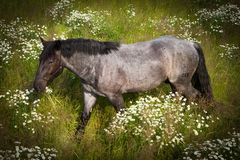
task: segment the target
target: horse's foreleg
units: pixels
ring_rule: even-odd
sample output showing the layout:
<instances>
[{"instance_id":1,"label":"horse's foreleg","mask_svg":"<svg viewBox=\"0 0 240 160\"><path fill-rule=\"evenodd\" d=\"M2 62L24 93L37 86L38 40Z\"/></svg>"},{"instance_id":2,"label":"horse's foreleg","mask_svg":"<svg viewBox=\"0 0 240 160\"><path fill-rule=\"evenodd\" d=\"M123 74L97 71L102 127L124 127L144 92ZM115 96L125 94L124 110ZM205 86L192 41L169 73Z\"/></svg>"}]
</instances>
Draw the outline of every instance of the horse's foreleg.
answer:
<instances>
[{"instance_id":1,"label":"horse's foreleg","mask_svg":"<svg viewBox=\"0 0 240 160\"><path fill-rule=\"evenodd\" d=\"M108 98L109 100L113 105L116 111L117 112L122 111L120 110L124 108L124 102L123 98L121 94L110 94L112 95L108 95Z\"/></svg>"},{"instance_id":2,"label":"horse's foreleg","mask_svg":"<svg viewBox=\"0 0 240 160\"><path fill-rule=\"evenodd\" d=\"M85 91L84 92L84 109L81 116L81 122L78 127L77 130L77 132L83 133L84 131L84 129L90 117L90 113L92 108L96 102L96 96L93 94L89 92Z\"/></svg>"}]
</instances>

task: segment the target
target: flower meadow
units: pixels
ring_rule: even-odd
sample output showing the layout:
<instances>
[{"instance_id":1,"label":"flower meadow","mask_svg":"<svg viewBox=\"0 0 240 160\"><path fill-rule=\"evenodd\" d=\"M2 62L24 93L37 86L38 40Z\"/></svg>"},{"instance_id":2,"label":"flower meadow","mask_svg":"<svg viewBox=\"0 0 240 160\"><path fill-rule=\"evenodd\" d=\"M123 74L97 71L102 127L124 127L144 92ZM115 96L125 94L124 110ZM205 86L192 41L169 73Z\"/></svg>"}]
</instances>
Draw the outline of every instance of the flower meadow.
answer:
<instances>
[{"instance_id":1,"label":"flower meadow","mask_svg":"<svg viewBox=\"0 0 240 160\"><path fill-rule=\"evenodd\" d=\"M173 0L157 2L125 2L114 1L107 3L103 2L66 0L56 1L32 1L27 5L12 9L19 12L9 12L7 7L2 10L6 12L0 20L0 145L0 160L11 159L128 159L227 159L239 159L240 155L239 104L239 90L240 84L239 65L239 45L240 9L238 5L224 0L216 0L208 5L202 5L203 1L194 0L188 3ZM124 95L126 107L116 114L111 104L104 98L99 98L91 113L91 117L81 138L76 138L75 132L83 109L83 102L82 87L79 79L69 72L65 71L49 85L44 93L36 93L32 87L33 80L37 69L39 56L43 48L39 37L49 40L65 39L79 37L107 41L117 41L123 43L133 43L153 39L163 35L171 35L198 43L202 46L214 93L215 100L212 104L199 100L189 100L177 93L172 93L170 87L164 84L152 91ZM13 0L8 6L13 7L18 3ZM35 8L30 16L28 8Z\"/></svg>"},{"instance_id":2,"label":"flower meadow","mask_svg":"<svg viewBox=\"0 0 240 160\"><path fill-rule=\"evenodd\" d=\"M69 32L72 31L76 31L80 32L85 28L90 29L90 33L95 36L101 33L106 27L106 16L110 15L110 13L106 11L93 11L88 8L86 8L84 12L79 11L75 10L72 10L68 16L66 18L66 24L69 28Z\"/></svg>"},{"instance_id":3,"label":"flower meadow","mask_svg":"<svg viewBox=\"0 0 240 160\"><path fill-rule=\"evenodd\" d=\"M32 24L21 18L16 18L16 19L10 22L11 23L7 23L4 21L0 21L0 35L3 40L0 45L1 57L0 55L1 61L1 66L4 64L8 64L9 62L13 57L15 55L19 58L23 60L34 60L38 59L39 52L42 50L42 46L40 42L39 41L39 36L42 35L46 35L46 26L43 26Z\"/></svg>"},{"instance_id":4,"label":"flower meadow","mask_svg":"<svg viewBox=\"0 0 240 160\"><path fill-rule=\"evenodd\" d=\"M238 58L239 54L239 47L233 44L226 44L224 45L220 45L220 46L223 51L223 52L220 53L220 57L224 58L233 59Z\"/></svg>"},{"instance_id":5,"label":"flower meadow","mask_svg":"<svg viewBox=\"0 0 240 160\"><path fill-rule=\"evenodd\" d=\"M15 143L16 145L14 150L5 150L7 151L0 150L0 159L29 159L33 160L44 159L49 159L47 160L55 159L56 157L57 152L56 149L52 148L40 148L39 146L35 146L31 148L26 147L21 145L21 142L16 141Z\"/></svg>"},{"instance_id":6,"label":"flower meadow","mask_svg":"<svg viewBox=\"0 0 240 160\"><path fill-rule=\"evenodd\" d=\"M203 143L197 144L191 144L186 148L184 150L184 155L183 159L189 159L187 160L196 159L219 159L221 160L230 159L234 160L239 158L240 150L240 133L233 131L233 133L229 133L229 137L228 138L220 139L216 139L204 141Z\"/></svg>"},{"instance_id":7,"label":"flower meadow","mask_svg":"<svg viewBox=\"0 0 240 160\"><path fill-rule=\"evenodd\" d=\"M36 132L33 123L39 123L40 126L45 128L48 123L52 123L56 117L55 117L49 112L45 115L39 112L38 109L40 101L40 99L36 99L33 97L33 93L34 89L28 90L30 89L20 90L17 89L13 91L10 90L5 93L6 94L0 95L0 99L4 99L9 107L15 114L15 119L19 119L21 120L21 124L18 123L14 124L14 128L17 129L20 127L26 129L30 131L34 134ZM47 87L46 92L50 94L52 91L49 87L48 89Z\"/></svg>"},{"instance_id":8,"label":"flower meadow","mask_svg":"<svg viewBox=\"0 0 240 160\"><path fill-rule=\"evenodd\" d=\"M64 14L63 14L66 10L71 9L72 5L72 3L75 1L73 0L63 0L56 2L48 11L48 12L53 21L55 21L57 23L62 20L62 19L64 16Z\"/></svg>"},{"instance_id":9,"label":"flower meadow","mask_svg":"<svg viewBox=\"0 0 240 160\"><path fill-rule=\"evenodd\" d=\"M196 114L195 110L198 108L197 104L193 102L187 105L187 99L177 93L171 93L165 96L161 96L161 99L154 97L149 96L143 97L136 101L136 104L131 105L131 106L123 111L118 113L109 126L105 131L111 135L117 135L123 133L129 134L141 139L152 145L156 143L160 143L160 148L168 145L174 147L174 146L185 142L183 134L186 130L196 136L198 136L203 130L207 128L219 118L217 117L214 118L205 110L201 113ZM185 128L185 130L181 129Z\"/></svg>"},{"instance_id":10,"label":"flower meadow","mask_svg":"<svg viewBox=\"0 0 240 160\"><path fill-rule=\"evenodd\" d=\"M240 23L240 8L236 5L230 4L220 5L217 9L210 9L212 10L207 9L203 9L198 11L198 12L195 14L199 16L199 20L203 21L204 23L206 22L210 22L210 30L214 32L219 32L219 33L223 32L223 25L225 24L238 25L239 27Z\"/></svg>"}]
</instances>

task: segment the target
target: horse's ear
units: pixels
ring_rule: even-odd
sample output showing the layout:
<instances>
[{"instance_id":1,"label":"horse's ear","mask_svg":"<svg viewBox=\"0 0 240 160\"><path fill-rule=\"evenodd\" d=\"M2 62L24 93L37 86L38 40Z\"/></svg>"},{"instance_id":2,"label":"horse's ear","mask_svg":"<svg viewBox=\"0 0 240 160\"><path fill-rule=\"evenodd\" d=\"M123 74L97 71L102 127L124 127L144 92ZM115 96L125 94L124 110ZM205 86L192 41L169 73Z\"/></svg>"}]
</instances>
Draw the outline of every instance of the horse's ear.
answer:
<instances>
[{"instance_id":1,"label":"horse's ear","mask_svg":"<svg viewBox=\"0 0 240 160\"><path fill-rule=\"evenodd\" d=\"M56 50L60 50L61 46L61 44L60 40L56 40L55 43L54 47Z\"/></svg>"},{"instance_id":2,"label":"horse's ear","mask_svg":"<svg viewBox=\"0 0 240 160\"><path fill-rule=\"evenodd\" d=\"M45 46L47 44L47 40L46 42L42 37L39 36L39 37L41 41L43 46Z\"/></svg>"}]
</instances>

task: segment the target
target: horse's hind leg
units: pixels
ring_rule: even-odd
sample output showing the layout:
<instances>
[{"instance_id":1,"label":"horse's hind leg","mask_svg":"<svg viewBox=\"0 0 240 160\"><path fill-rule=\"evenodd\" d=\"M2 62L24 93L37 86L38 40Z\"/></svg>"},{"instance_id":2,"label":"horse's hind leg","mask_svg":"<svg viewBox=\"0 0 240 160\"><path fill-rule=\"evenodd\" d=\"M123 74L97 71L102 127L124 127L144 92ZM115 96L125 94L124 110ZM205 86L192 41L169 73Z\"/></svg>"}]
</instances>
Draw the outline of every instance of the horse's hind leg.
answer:
<instances>
[{"instance_id":1,"label":"horse's hind leg","mask_svg":"<svg viewBox=\"0 0 240 160\"><path fill-rule=\"evenodd\" d=\"M175 81L177 82L173 82L172 85L176 88L177 92L178 92L183 95L190 99L194 99L198 97L199 95L200 97L200 92L192 86L191 81L190 82L188 81L182 82L184 81Z\"/></svg>"},{"instance_id":2,"label":"horse's hind leg","mask_svg":"<svg viewBox=\"0 0 240 160\"><path fill-rule=\"evenodd\" d=\"M117 112L122 111L120 110L124 108L124 102L123 98L121 94L111 94L107 95L107 96L109 100L113 105L116 111Z\"/></svg>"}]
</instances>

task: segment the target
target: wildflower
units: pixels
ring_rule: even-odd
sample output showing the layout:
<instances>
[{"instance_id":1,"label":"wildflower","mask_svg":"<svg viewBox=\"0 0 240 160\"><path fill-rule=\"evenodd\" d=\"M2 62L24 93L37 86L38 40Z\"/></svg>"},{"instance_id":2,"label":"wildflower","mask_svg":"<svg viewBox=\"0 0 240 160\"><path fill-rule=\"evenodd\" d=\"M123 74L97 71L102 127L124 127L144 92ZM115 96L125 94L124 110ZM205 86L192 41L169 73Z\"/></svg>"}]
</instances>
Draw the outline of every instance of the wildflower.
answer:
<instances>
[{"instance_id":1,"label":"wildflower","mask_svg":"<svg viewBox=\"0 0 240 160\"><path fill-rule=\"evenodd\" d=\"M51 88L47 87L46 88L46 93L51 94L53 92Z\"/></svg>"},{"instance_id":2,"label":"wildflower","mask_svg":"<svg viewBox=\"0 0 240 160\"><path fill-rule=\"evenodd\" d=\"M197 130L193 129L194 134L197 136L199 134Z\"/></svg>"}]
</instances>

